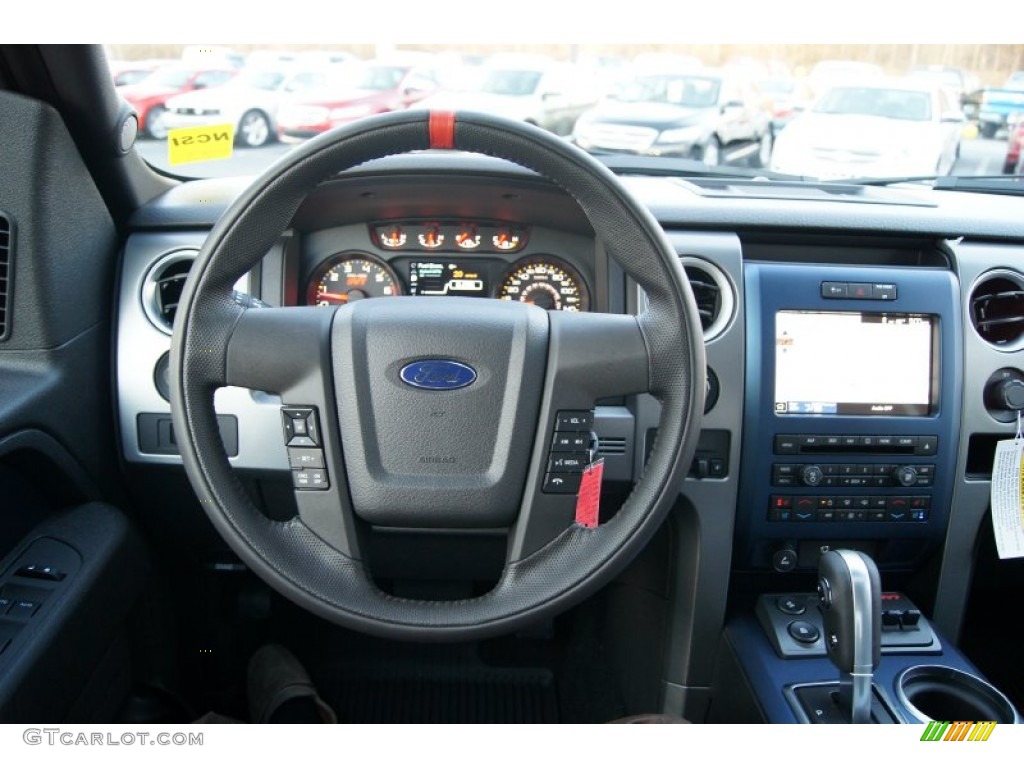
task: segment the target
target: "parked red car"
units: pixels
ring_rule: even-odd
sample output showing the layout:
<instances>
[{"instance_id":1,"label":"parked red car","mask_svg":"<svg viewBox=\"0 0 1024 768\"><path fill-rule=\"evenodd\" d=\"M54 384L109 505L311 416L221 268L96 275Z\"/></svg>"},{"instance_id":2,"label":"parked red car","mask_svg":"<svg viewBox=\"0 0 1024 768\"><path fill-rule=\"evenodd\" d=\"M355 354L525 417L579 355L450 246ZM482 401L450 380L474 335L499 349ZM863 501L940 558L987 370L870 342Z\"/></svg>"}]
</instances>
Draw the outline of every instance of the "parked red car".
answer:
<instances>
[{"instance_id":1,"label":"parked red car","mask_svg":"<svg viewBox=\"0 0 1024 768\"><path fill-rule=\"evenodd\" d=\"M119 88L119 93L128 101L138 114L140 130L143 134L155 139L164 139L168 132L163 121L167 100L174 96L196 90L224 85L236 75L236 70L228 68L200 68L178 65L170 65L158 69L142 81Z\"/></svg>"},{"instance_id":2,"label":"parked red car","mask_svg":"<svg viewBox=\"0 0 1024 768\"><path fill-rule=\"evenodd\" d=\"M1009 132L1007 152L1003 166L1003 174L1024 174L1024 159L1021 158L1024 153L1024 114L1016 122L1015 127L1011 127Z\"/></svg>"},{"instance_id":3,"label":"parked red car","mask_svg":"<svg viewBox=\"0 0 1024 768\"><path fill-rule=\"evenodd\" d=\"M329 92L325 89L317 94L307 93L282 107L277 118L281 135L297 138L307 138L366 116L405 108L427 96L439 87L437 74L431 69L404 63L371 62L358 70L348 88Z\"/></svg>"}]
</instances>

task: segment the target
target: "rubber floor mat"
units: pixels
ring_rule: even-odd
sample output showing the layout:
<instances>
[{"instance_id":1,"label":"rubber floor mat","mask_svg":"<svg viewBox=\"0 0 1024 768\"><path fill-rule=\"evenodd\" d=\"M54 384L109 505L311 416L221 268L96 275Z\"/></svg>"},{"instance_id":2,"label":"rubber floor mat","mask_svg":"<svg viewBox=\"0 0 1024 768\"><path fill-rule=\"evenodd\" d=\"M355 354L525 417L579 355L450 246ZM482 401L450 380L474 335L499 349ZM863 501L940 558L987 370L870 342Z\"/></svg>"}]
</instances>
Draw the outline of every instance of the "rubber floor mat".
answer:
<instances>
[{"instance_id":1,"label":"rubber floor mat","mask_svg":"<svg viewBox=\"0 0 1024 768\"><path fill-rule=\"evenodd\" d=\"M332 683L322 684L324 696L335 709L341 723L558 723L558 710L555 683L550 670L540 668L508 669L479 666L447 668L443 665L412 669L372 665L348 669Z\"/></svg>"}]
</instances>

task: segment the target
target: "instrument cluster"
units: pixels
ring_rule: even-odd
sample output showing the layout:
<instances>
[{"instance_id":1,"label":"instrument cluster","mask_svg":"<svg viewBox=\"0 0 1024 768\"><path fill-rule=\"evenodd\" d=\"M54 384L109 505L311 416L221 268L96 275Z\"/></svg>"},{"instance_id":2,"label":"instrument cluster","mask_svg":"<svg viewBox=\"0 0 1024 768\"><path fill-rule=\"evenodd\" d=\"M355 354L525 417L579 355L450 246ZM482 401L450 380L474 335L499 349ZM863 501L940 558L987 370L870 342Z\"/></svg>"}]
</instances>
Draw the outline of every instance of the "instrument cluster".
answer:
<instances>
[{"instance_id":1,"label":"instrument cluster","mask_svg":"<svg viewBox=\"0 0 1024 768\"><path fill-rule=\"evenodd\" d=\"M562 258L546 254L526 253L530 232L527 226L465 221L393 221L369 225L369 238L375 249L390 254L385 258L370 252L350 249L330 256L319 263L306 282L304 297L307 305L340 305L359 300L406 295L494 298L534 304L544 309L577 312L590 310L590 291L581 273ZM509 254L524 253L510 263Z\"/></svg>"}]
</instances>

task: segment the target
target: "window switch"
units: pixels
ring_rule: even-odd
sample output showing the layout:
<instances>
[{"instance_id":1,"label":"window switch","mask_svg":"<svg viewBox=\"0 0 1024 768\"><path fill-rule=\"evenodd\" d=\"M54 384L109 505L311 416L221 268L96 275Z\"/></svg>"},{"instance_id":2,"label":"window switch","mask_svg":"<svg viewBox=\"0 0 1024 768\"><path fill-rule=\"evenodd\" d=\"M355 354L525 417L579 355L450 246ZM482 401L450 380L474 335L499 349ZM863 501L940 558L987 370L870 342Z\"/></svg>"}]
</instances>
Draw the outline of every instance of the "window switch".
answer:
<instances>
[{"instance_id":1,"label":"window switch","mask_svg":"<svg viewBox=\"0 0 1024 768\"><path fill-rule=\"evenodd\" d=\"M41 604L34 601L23 600L14 602L7 612L7 616L11 618L22 619L28 619L35 615L41 606Z\"/></svg>"},{"instance_id":2,"label":"window switch","mask_svg":"<svg viewBox=\"0 0 1024 768\"><path fill-rule=\"evenodd\" d=\"M64 580L66 574L51 566L43 566L36 564L24 565L16 571L15 576L46 581L53 581L58 582Z\"/></svg>"}]
</instances>

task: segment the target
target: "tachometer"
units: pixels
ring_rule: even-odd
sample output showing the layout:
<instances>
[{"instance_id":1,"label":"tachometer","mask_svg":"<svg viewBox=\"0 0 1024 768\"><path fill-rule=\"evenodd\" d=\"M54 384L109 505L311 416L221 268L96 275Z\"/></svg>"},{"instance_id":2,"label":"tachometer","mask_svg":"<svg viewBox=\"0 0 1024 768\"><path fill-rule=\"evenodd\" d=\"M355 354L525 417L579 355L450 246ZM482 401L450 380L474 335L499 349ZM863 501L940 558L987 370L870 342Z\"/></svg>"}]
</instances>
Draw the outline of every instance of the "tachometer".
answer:
<instances>
[{"instance_id":1,"label":"tachometer","mask_svg":"<svg viewBox=\"0 0 1024 768\"><path fill-rule=\"evenodd\" d=\"M534 304L544 309L581 312L589 310L589 295L582 277L568 265L552 257L544 256L523 259L514 263L503 279L496 296L500 299Z\"/></svg>"},{"instance_id":2,"label":"tachometer","mask_svg":"<svg viewBox=\"0 0 1024 768\"><path fill-rule=\"evenodd\" d=\"M307 287L307 304L324 306L344 304L360 299L401 295L401 290L396 275L385 263L368 256L357 254L337 256L327 260L313 273Z\"/></svg>"}]
</instances>

